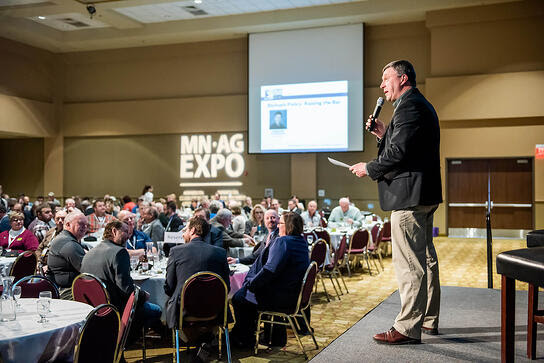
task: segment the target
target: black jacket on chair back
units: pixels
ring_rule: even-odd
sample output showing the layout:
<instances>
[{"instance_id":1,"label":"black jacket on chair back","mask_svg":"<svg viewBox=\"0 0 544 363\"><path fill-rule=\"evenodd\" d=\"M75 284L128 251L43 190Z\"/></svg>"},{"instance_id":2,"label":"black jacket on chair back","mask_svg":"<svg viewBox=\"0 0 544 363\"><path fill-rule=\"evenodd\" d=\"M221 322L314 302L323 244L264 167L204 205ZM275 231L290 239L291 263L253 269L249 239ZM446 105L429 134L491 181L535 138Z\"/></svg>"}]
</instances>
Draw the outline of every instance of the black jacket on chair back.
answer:
<instances>
[{"instance_id":1,"label":"black jacket on chair back","mask_svg":"<svg viewBox=\"0 0 544 363\"><path fill-rule=\"evenodd\" d=\"M367 163L368 174L373 180L377 180L381 208L386 211L404 209L421 205L434 205L442 202L442 192L440 168L440 131L438 117L433 107L417 89L413 87L402 95L394 112L393 117L383 137L378 144L379 149L377 159Z\"/></svg>"}]
</instances>

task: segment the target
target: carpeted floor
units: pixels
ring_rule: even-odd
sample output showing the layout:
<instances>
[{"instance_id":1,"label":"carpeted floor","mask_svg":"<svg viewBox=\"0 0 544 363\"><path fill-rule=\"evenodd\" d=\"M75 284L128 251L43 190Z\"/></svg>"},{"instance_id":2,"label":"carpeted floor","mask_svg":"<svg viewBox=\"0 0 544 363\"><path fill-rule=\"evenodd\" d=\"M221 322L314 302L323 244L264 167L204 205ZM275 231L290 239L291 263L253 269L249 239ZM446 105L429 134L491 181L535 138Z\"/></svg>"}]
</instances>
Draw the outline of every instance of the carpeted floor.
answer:
<instances>
[{"instance_id":1,"label":"carpeted floor","mask_svg":"<svg viewBox=\"0 0 544 363\"><path fill-rule=\"evenodd\" d=\"M320 283L312 301L312 323L320 349L307 352L310 358L314 356L391 295L397 289L397 285L390 256L384 260L385 270L376 275L376 268L372 265L373 275L369 277L368 270L359 270L349 278L344 275L350 293L341 296L341 300L334 299L327 303ZM487 288L486 250L486 241L482 239L457 239L438 236L435 241L440 267L440 277L442 286L453 286ZM281 349L260 350L257 357L250 351L233 351L233 360L241 362L304 362L305 360L293 336L288 341L287 346ZM148 340L147 360L151 362L167 362L172 360L171 340L163 341ZM493 240L493 262L498 253L508 250L524 248L526 242L522 240ZM128 362L142 362L140 345L133 345L124 353ZM494 287L500 290L500 276L494 273ZM314 347L311 338L302 338L306 348ZM527 289L526 284L517 283L517 289ZM327 288L330 294L333 290L330 282L326 281ZM392 321L378 330L388 329L391 325Z\"/></svg>"},{"instance_id":2,"label":"carpeted floor","mask_svg":"<svg viewBox=\"0 0 544 363\"><path fill-rule=\"evenodd\" d=\"M422 344L415 345L389 346L375 343L372 338L372 333L387 330L390 326L400 308L400 299L397 291L312 359L311 363L354 362L360 361L359 357L365 357L364 362L388 362L392 360L406 362L450 362L455 361L478 362L496 362L500 360L500 346L501 342L500 325L500 291L491 289L456 287L442 287L440 335L434 336L422 335ZM529 361L525 355L526 347L527 292L521 291L516 294L516 361ZM537 346L537 357L542 358L544 354L544 336L540 334Z\"/></svg>"}]
</instances>

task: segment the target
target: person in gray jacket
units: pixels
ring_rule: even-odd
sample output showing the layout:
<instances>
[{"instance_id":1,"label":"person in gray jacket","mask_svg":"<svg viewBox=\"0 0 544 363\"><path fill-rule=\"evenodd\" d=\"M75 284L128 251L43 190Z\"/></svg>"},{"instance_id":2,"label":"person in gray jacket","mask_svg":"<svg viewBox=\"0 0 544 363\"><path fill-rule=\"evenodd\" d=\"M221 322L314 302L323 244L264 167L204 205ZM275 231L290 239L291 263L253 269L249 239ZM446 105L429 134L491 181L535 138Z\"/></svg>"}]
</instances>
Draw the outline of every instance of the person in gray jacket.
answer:
<instances>
[{"instance_id":1,"label":"person in gray jacket","mask_svg":"<svg viewBox=\"0 0 544 363\"><path fill-rule=\"evenodd\" d=\"M130 274L130 258L127 250L125 246L128 236L129 229L128 225L115 219L106 225L102 242L88 252L83 259L81 270L82 273L89 273L100 279L106 286L112 304L122 312L130 295L135 289L133 280ZM135 322L144 322L146 326L150 326L152 323L157 322L161 315L161 309L158 305L150 303L148 300L149 294L143 290L140 290L140 294L138 299L139 303L137 309Z\"/></svg>"},{"instance_id":2,"label":"person in gray jacket","mask_svg":"<svg viewBox=\"0 0 544 363\"><path fill-rule=\"evenodd\" d=\"M81 238L87 233L88 223L86 216L78 211L68 213L64 221L64 230L59 233L51 242L47 262L48 266L47 275L60 289L61 298L71 300L72 298L71 289L72 283L76 276L80 274L81 264L86 253L80 243Z\"/></svg>"},{"instance_id":3,"label":"person in gray jacket","mask_svg":"<svg viewBox=\"0 0 544 363\"><path fill-rule=\"evenodd\" d=\"M165 229L162 224L158 218L159 214L155 207L146 207L142 212L143 223L142 227L142 231L150 237L153 242L164 241L164 235Z\"/></svg>"},{"instance_id":4,"label":"person in gray jacket","mask_svg":"<svg viewBox=\"0 0 544 363\"><path fill-rule=\"evenodd\" d=\"M254 245L253 239L249 236L244 234L243 235L230 231L230 234L227 229L231 224L232 218L233 216L231 211L225 208L218 211L215 217L211 219L211 225L217 228L222 232L223 242L223 247L228 250L229 247L243 247L247 245Z\"/></svg>"}]
</instances>

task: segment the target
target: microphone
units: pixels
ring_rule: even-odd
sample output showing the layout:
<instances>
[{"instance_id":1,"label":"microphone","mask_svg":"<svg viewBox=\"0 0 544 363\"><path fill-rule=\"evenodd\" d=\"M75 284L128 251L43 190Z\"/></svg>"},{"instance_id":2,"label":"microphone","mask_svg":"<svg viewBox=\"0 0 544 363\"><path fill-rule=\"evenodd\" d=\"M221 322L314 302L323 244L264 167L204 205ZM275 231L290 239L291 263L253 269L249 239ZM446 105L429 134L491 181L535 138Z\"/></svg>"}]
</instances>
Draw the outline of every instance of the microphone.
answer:
<instances>
[{"instance_id":1,"label":"microphone","mask_svg":"<svg viewBox=\"0 0 544 363\"><path fill-rule=\"evenodd\" d=\"M366 129L370 132L372 132L374 130L376 123L375 121L378 117L381 111L382 107L384 103L384 99L381 97L380 97L377 99L376 106L372 115L371 120L370 126Z\"/></svg>"}]
</instances>

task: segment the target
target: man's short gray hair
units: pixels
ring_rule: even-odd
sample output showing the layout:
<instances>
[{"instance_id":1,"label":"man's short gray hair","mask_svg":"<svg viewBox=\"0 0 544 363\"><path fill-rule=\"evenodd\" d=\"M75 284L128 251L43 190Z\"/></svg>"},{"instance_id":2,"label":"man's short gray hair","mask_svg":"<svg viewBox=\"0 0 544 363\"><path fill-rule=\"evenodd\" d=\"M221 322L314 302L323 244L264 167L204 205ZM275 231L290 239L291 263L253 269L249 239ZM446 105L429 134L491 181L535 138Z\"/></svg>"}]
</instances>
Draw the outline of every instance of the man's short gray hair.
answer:
<instances>
[{"instance_id":1,"label":"man's short gray hair","mask_svg":"<svg viewBox=\"0 0 544 363\"><path fill-rule=\"evenodd\" d=\"M70 223L75 220L79 218L81 216L85 217L85 216L82 212L78 211L74 211L69 213L68 213L66 217L65 218L64 223Z\"/></svg>"},{"instance_id":2,"label":"man's short gray hair","mask_svg":"<svg viewBox=\"0 0 544 363\"><path fill-rule=\"evenodd\" d=\"M232 213L229 209L225 208L221 208L217 213L215 217L218 222L220 222L220 223L232 218Z\"/></svg>"},{"instance_id":3,"label":"man's short gray hair","mask_svg":"<svg viewBox=\"0 0 544 363\"><path fill-rule=\"evenodd\" d=\"M349 198L345 197L342 197L341 199L340 197L339 204L342 203L348 203L349 205L350 201Z\"/></svg>"},{"instance_id":4,"label":"man's short gray hair","mask_svg":"<svg viewBox=\"0 0 544 363\"><path fill-rule=\"evenodd\" d=\"M382 73L389 68L393 68L397 73L399 77L406 73L411 87L416 87L416 75L415 70L413 66L409 61L405 60L397 60L389 63L382 68Z\"/></svg>"}]
</instances>

